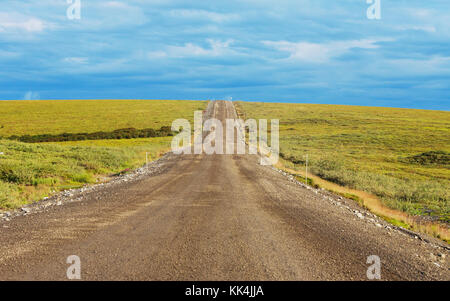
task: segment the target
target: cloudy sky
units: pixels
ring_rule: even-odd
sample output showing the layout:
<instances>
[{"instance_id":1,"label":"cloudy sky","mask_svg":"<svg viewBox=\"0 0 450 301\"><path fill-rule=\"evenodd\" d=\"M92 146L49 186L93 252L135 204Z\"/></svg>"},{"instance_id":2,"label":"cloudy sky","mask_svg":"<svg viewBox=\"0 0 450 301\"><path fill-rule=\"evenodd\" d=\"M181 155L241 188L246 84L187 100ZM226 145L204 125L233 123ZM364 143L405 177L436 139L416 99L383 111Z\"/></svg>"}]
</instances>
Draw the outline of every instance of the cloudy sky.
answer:
<instances>
[{"instance_id":1,"label":"cloudy sky","mask_svg":"<svg viewBox=\"0 0 450 301\"><path fill-rule=\"evenodd\" d=\"M349 104L450 110L450 0L381 0L381 20L368 20L366 11L369 6L365 0L212 0L208 1L148 0L109 1L101 0L81 0L81 18L70 20L65 12L69 6L66 0L31 0L27 1L3 0L0 5L0 99L95 99L100 98L179 99L222 99L231 97L235 100Z\"/></svg>"}]
</instances>

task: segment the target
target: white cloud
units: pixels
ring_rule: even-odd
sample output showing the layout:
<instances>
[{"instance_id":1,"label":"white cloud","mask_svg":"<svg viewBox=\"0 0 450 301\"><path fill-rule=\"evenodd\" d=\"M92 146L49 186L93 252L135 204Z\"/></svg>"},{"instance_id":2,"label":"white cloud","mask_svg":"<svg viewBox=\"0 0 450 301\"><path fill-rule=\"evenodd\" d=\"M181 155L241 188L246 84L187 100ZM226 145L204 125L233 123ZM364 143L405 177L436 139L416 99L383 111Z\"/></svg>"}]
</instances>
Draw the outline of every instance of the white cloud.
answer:
<instances>
[{"instance_id":1,"label":"white cloud","mask_svg":"<svg viewBox=\"0 0 450 301\"><path fill-rule=\"evenodd\" d=\"M417 8L406 8L405 11L415 18L426 19L430 19L434 14L435 16L435 11L429 9Z\"/></svg>"},{"instance_id":2,"label":"white cloud","mask_svg":"<svg viewBox=\"0 0 450 301\"><path fill-rule=\"evenodd\" d=\"M413 8L407 8L402 11L405 19L408 23L404 29L417 30L423 31L429 33L435 33L446 36L450 35L450 16L448 8L440 8L442 9L435 8L431 9Z\"/></svg>"},{"instance_id":3,"label":"white cloud","mask_svg":"<svg viewBox=\"0 0 450 301\"><path fill-rule=\"evenodd\" d=\"M414 59L410 58L404 59L391 59L386 61L385 67L387 71L392 70L396 70L408 75L417 74L425 75L450 74L450 57L438 56L433 56L431 57L426 57Z\"/></svg>"},{"instance_id":4,"label":"white cloud","mask_svg":"<svg viewBox=\"0 0 450 301\"><path fill-rule=\"evenodd\" d=\"M96 30L121 27L123 29L129 26L142 25L148 21L148 17L146 16L142 7L119 1L99 1L95 2L89 3L89 11L86 7L83 11L86 17L82 17L82 25L87 28L91 28Z\"/></svg>"},{"instance_id":5,"label":"white cloud","mask_svg":"<svg viewBox=\"0 0 450 301\"><path fill-rule=\"evenodd\" d=\"M109 1L101 3L101 5L106 7L123 8L128 8L130 7L126 4L122 2L116 1Z\"/></svg>"},{"instance_id":6,"label":"white cloud","mask_svg":"<svg viewBox=\"0 0 450 301\"><path fill-rule=\"evenodd\" d=\"M0 59L6 58L7 59L15 58L20 56L21 54L19 52L15 52L0 50Z\"/></svg>"},{"instance_id":7,"label":"white cloud","mask_svg":"<svg viewBox=\"0 0 450 301\"><path fill-rule=\"evenodd\" d=\"M208 49L192 43L187 43L183 46L169 46L164 50L160 50L148 53L150 58L167 57L188 57L192 56L215 57L224 55L234 53L230 48L230 46L233 42L233 40L228 40L224 42L217 40L208 39L210 40L207 40L210 45Z\"/></svg>"},{"instance_id":8,"label":"white cloud","mask_svg":"<svg viewBox=\"0 0 450 301\"><path fill-rule=\"evenodd\" d=\"M84 64L88 62L88 58L84 57L67 57L63 59L64 62L69 63L80 64Z\"/></svg>"},{"instance_id":9,"label":"white cloud","mask_svg":"<svg viewBox=\"0 0 450 301\"><path fill-rule=\"evenodd\" d=\"M41 32L44 30L45 26L44 22L38 18L26 16L20 14L12 13L0 13L0 32L16 31L35 32Z\"/></svg>"},{"instance_id":10,"label":"white cloud","mask_svg":"<svg viewBox=\"0 0 450 301\"><path fill-rule=\"evenodd\" d=\"M171 10L169 14L173 17L178 18L201 19L205 19L213 22L220 23L224 22L238 20L240 15L234 14L230 14L213 12L205 10L193 9L178 9L176 10Z\"/></svg>"},{"instance_id":11,"label":"white cloud","mask_svg":"<svg viewBox=\"0 0 450 301\"><path fill-rule=\"evenodd\" d=\"M390 39L364 39L362 40L339 41L320 44L318 43L301 42L275 41L261 41L264 45L272 47L280 51L287 52L290 54L289 59L302 61L316 63L323 63L329 61L330 59L344 54L355 48L366 49L374 49L379 48L378 42L387 41L393 41Z\"/></svg>"},{"instance_id":12,"label":"white cloud","mask_svg":"<svg viewBox=\"0 0 450 301\"><path fill-rule=\"evenodd\" d=\"M39 100L40 98L40 97L39 93L31 91L27 91L29 92L26 92L23 98L25 100Z\"/></svg>"},{"instance_id":13,"label":"white cloud","mask_svg":"<svg viewBox=\"0 0 450 301\"><path fill-rule=\"evenodd\" d=\"M410 26L401 26L395 27L396 29L405 31L408 30L418 31L422 31L430 33L435 33L436 31L436 27L431 25L427 26L420 26L412 25Z\"/></svg>"}]
</instances>

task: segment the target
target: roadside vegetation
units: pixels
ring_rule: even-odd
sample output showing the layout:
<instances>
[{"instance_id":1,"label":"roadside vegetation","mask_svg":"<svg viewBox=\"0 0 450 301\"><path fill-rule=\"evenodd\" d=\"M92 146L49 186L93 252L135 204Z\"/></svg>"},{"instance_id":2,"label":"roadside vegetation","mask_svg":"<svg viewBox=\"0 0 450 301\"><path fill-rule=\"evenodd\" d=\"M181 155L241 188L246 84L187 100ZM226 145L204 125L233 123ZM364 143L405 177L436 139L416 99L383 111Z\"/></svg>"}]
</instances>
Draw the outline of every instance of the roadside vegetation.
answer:
<instances>
[{"instance_id":1,"label":"roadside vegetation","mask_svg":"<svg viewBox=\"0 0 450 301\"><path fill-rule=\"evenodd\" d=\"M207 101L161 100L56 100L44 101L0 101L0 137L6 138L12 136L49 134L56 135L64 133L80 133L109 132L119 129L133 128L138 129L159 129L163 126L170 126L175 119L182 118L192 121L194 110L202 110L206 107Z\"/></svg>"},{"instance_id":2,"label":"roadside vegetation","mask_svg":"<svg viewBox=\"0 0 450 301\"><path fill-rule=\"evenodd\" d=\"M330 105L263 103L238 102L236 107L245 118L280 119L280 155L286 167L303 174L305 159L304 155L308 154L310 171L320 179L372 195L379 199L386 208L382 213L389 219L392 208L412 216L420 216L422 221L442 222L448 226L450 219L450 112L404 109ZM370 208L371 202L363 199L359 202ZM405 218L398 223L415 222Z\"/></svg>"},{"instance_id":3,"label":"roadside vegetation","mask_svg":"<svg viewBox=\"0 0 450 301\"><path fill-rule=\"evenodd\" d=\"M156 159L169 150L172 138L170 128L172 121L179 118L193 121L193 111L202 110L207 106L205 101L117 100L71 100L69 101L14 101L0 102L0 210L14 209L48 196L55 192L105 180L113 174L122 173L141 166L146 162L146 157L151 161Z\"/></svg>"},{"instance_id":4,"label":"roadside vegetation","mask_svg":"<svg viewBox=\"0 0 450 301\"><path fill-rule=\"evenodd\" d=\"M120 140L103 140L40 144L40 143L31 144L7 140L0 140L0 152L4 154L0 156L0 209L18 208L23 205L50 195L54 192L104 180L105 176L125 172L143 165L146 160L146 152L150 160L154 160L169 149L171 137L156 138ZM115 143L119 141L127 143Z\"/></svg>"},{"instance_id":5,"label":"roadside vegetation","mask_svg":"<svg viewBox=\"0 0 450 301\"><path fill-rule=\"evenodd\" d=\"M122 139L143 138L155 137L159 137L174 136L170 126L164 126L157 130L149 128L150 129L136 129L134 128L120 129L109 132L80 133L45 134L36 135L32 135L14 136L8 137L8 139L13 140L30 143L45 142L79 141L86 140Z\"/></svg>"}]
</instances>

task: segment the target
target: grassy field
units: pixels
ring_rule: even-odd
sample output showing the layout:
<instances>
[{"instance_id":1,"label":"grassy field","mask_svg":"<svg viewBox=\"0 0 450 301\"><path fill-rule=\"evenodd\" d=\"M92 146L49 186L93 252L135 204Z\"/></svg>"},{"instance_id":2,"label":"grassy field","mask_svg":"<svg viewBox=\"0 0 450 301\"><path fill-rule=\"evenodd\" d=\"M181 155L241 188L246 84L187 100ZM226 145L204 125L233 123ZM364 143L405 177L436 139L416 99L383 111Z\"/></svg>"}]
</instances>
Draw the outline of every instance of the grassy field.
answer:
<instances>
[{"instance_id":1,"label":"grassy field","mask_svg":"<svg viewBox=\"0 0 450 301\"><path fill-rule=\"evenodd\" d=\"M119 129L133 127L137 129L151 128L158 129L162 126L170 126L174 119L183 118L193 121L193 111L202 110L207 106L205 101L148 100L147 100L61 100L57 101L0 101L0 137L8 137L14 135L57 134L66 133L89 133L99 131L111 131Z\"/></svg>"},{"instance_id":2,"label":"grassy field","mask_svg":"<svg viewBox=\"0 0 450 301\"><path fill-rule=\"evenodd\" d=\"M289 168L299 171L304 169L304 155L308 154L310 159L309 164L312 172L318 177L343 186L373 194L387 207L405 212L411 215L427 216L431 220L438 220L448 223L450 219L450 112L386 108L329 105L262 103L239 102L236 107L247 118L280 119L280 153Z\"/></svg>"},{"instance_id":3,"label":"grassy field","mask_svg":"<svg viewBox=\"0 0 450 301\"><path fill-rule=\"evenodd\" d=\"M71 141L50 143L24 143L0 138L0 209L16 208L50 195L56 191L81 186L87 183L94 183L104 176L141 166L146 162L145 152L149 152L149 160L155 159L170 149L171 137L156 137L152 138ZM205 101L115 100L99 100L79 101L71 100L69 101L14 101L0 102L0 136L5 138L15 135L58 134L65 133L87 133L101 131L112 131L123 128L132 127L139 129L148 128L158 129L163 126L171 126L172 121L179 118L184 118L192 121L194 110L202 110L207 106Z\"/></svg>"},{"instance_id":4,"label":"grassy field","mask_svg":"<svg viewBox=\"0 0 450 301\"><path fill-rule=\"evenodd\" d=\"M98 175L106 175L119 172L129 168L134 168L145 162L145 151L149 151L154 159L159 152L165 149L170 142L170 136L161 138L147 138L145 146L140 140L138 145L132 145L132 141L127 141L131 144L127 146L80 146L73 144L64 145L50 144L35 144L4 140L0 140L0 150L3 154L0 158L0 208L6 209L19 207L31 201L40 199L51 194L51 192L81 186L88 183L96 183ZM113 144L115 143L98 140L99 144Z\"/></svg>"}]
</instances>

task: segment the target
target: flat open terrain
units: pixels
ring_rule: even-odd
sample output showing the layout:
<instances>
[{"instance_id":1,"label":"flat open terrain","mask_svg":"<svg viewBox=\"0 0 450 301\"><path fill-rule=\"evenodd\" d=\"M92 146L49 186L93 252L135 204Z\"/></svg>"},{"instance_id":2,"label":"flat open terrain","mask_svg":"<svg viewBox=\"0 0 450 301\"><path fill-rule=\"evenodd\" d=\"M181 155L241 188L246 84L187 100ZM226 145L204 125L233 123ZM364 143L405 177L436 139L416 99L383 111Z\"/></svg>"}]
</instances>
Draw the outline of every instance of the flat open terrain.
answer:
<instances>
[{"instance_id":1,"label":"flat open terrain","mask_svg":"<svg viewBox=\"0 0 450 301\"><path fill-rule=\"evenodd\" d=\"M48 279L65 280L68 266L66 262L68 255L78 255L81 261L81 277L85 280L284 280L367 280L367 256L376 255L381 259L381 280L450 280L447 249L401 233L362 211L363 218L357 216L353 210L360 210L351 200L341 199L334 195L304 187L271 167L259 165L259 157L255 155L169 155L147 167L149 172L136 179L104 186L84 194L76 194L60 205L41 204L30 207L30 214L17 216L8 221L0 220L0 279ZM222 120L236 117L231 102L216 102L212 116Z\"/></svg>"},{"instance_id":2,"label":"flat open terrain","mask_svg":"<svg viewBox=\"0 0 450 301\"><path fill-rule=\"evenodd\" d=\"M438 111L333 105L262 103L239 102L238 106L245 118L264 119L280 119L280 151L288 167L297 170L304 170L305 160L304 155L308 154L310 170L322 178L341 185L375 194L386 206L415 215L426 216L433 220L450 222L450 144L450 112Z\"/></svg>"},{"instance_id":3,"label":"flat open terrain","mask_svg":"<svg viewBox=\"0 0 450 301\"><path fill-rule=\"evenodd\" d=\"M0 137L7 137L15 135L55 134L68 133L80 133L102 131L110 131L118 129L134 127L138 129L149 128L158 128L171 125L173 120L178 118L193 119L193 111L205 109L206 101L154 100L52 100L50 101L0 101Z\"/></svg>"},{"instance_id":4,"label":"flat open terrain","mask_svg":"<svg viewBox=\"0 0 450 301\"><path fill-rule=\"evenodd\" d=\"M0 209L17 208L25 204L51 195L53 191L75 187L100 180L105 176L141 166L145 163L147 152L151 161L170 149L171 137L161 137L134 139L84 140L55 143L23 143L2 139L15 135L37 135L71 133L89 133L101 131L111 132L118 129L133 127L137 129L151 128L158 129L164 126L171 126L173 120L180 118L192 120L194 110L202 110L207 106L205 101L118 100L66 100L62 101L0 101L0 154L0 190Z\"/></svg>"}]
</instances>

